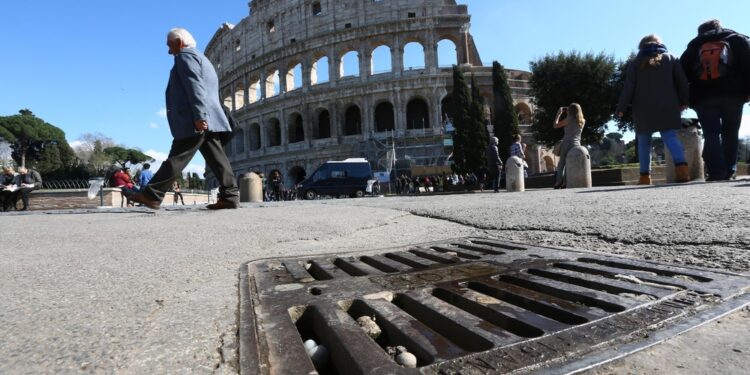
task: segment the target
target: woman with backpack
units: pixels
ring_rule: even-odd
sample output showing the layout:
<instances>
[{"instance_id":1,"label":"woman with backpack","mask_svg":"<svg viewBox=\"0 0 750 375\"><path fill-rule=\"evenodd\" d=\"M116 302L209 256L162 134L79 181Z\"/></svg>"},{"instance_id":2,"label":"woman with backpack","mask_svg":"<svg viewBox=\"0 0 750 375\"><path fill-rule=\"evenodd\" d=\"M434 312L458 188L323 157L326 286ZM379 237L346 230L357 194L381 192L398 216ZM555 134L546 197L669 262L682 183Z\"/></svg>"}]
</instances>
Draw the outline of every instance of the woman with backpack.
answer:
<instances>
[{"instance_id":1,"label":"woman with backpack","mask_svg":"<svg viewBox=\"0 0 750 375\"><path fill-rule=\"evenodd\" d=\"M688 182L690 178L683 147L677 136L677 129L681 128L681 112L687 108L689 100L688 81L679 60L668 52L658 35L651 34L640 40L638 56L628 64L623 91L620 96L617 108L617 116L621 118L631 105L636 134L640 167L639 185L650 185L652 134L659 131L663 141L672 155L675 165L675 181L680 182Z\"/></svg>"},{"instance_id":2,"label":"woman with backpack","mask_svg":"<svg viewBox=\"0 0 750 375\"><path fill-rule=\"evenodd\" d=\"M566 107L559 107L553 126L555 128L564 128L564 136L560 144L559 160L557 169L556 178L555 189L565 189L565 167L567 154L573 148L581 145L581 138L582 130L585 124L585 120L581 106L577 103L573 103ZM560 119L565 112L567 115L564 119Z\"/></svg>"}]
</instances>

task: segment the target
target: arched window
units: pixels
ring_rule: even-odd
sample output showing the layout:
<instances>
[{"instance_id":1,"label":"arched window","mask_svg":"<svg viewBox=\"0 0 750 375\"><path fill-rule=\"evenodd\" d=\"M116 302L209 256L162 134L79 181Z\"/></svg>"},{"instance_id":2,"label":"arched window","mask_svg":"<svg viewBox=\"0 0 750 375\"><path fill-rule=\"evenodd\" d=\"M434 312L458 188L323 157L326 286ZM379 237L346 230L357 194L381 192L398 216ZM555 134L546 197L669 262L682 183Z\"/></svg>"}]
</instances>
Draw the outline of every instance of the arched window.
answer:
<instances>
[{"instance_id":1,"label":"arched window","mask_svg":"<svg viewBox=\"0 0 750 375\"><path fill-rule=\"evenodd\" d=\"M318 113L317 120L317 125L315 131L314 138L319 139L330 138L331 136L330 114L329 114L328 110L324 109Z\"/></svg>"},{"instance_id":2,"label":"arched window","mask_svg":"<svg viewBox=\"0 0 750 375\"><path fill-rule=\"evenodd\" d=\"M291 116L290 121L288 125L288 133L289 143L295 143L304 141L305 137L304 136L303 117L299 114L295 114Z\"/></svg>"},{"instance_id":3,"label":"arched window","mask_svg":"<svg viewBox=\"0 0 750 375\"><path fill-rule=\"evenodd\" d=\"M254 151L259 150L262 146L262 142L261 138L260 125L256 123L250 125L249 137L250 143L249 141L250 149Z\"/></svg>"},{"instance_id":4,"label":"arched window","mask_svg":"<svg viewBox=\"0 0 750 375\"><path fill-rule=\"evenodd\" d=\"M427 103L422 99L416 98L409 101L407 105L407 129L425 129L430 127L429 118L429 112Z\"/></svg>"},{"instance_id":5,"label":"arched window","mask_svg":"<svg viewBox=\"0 0 750 375\"><path fill-rule=\"evenodd\" d=\"M251 81L249 88L248 96L249 104L251 104L261 100L261 89L260 80L256 78L256 79Z\"/></svg>"},{"instance_id":6,"label":"arched window","mask_svg":"<svg viewBox=\"0 0 750 375\"><path fill-rule=\"evenodd\" d=\"M269 147L281 146L281 128L279 120L274 118L269 121L268 130L268 137Z\"/></svg>"},{"instance_id":7,"label":"arched window","mask_svg":"<svg viewBox=\"0 0 750 375\"><path fill-rule=\"evenodd\" d=\"M374 115L375 131L380 132L391 131L395 129L395 121L394 110L393 105L389 102L382 102L376 106Z\"/></svg>"},{"instance_id":8,"label":"arched window","mask_svg":"<svg viewBox=\"0 0 750 375\"><path fill-rule=\"evenodd\" d=\"M324 83L329 81L329 64L327 56L323 56L314 63L311 70L311 84L314 85Z\"/></svg>"},{"instance_id":9,"label":"arched window","mask_svg":"<svg viewBox=\"0 0 750 375\"><path fill-rule=\"evenodd\" d=\"M239 110L245 106L244 87L243 83L239 82L235 85L234 101L235 99L235 110Z\"/></svg>"},{"instance_id":10,"label":"arched window","mask_svg":"<svg viewBox=\"0 0 750 375\"><path fill-rule=\"evenodd\" d=\"M377 74L388 73L392 72L392 63L391 48L385 45L383 45L374 49L372 53L371 64L371 74L375 75Z\"/></svg>"},{"instance_id":11,"label":"arched window","mask_svg":"<svg viewBox=\"0 0 750 375\"><path fill-rule=\"evenodd\" d=\"M340 77L344 77L359 76L359 54L355 51L350 51L342 56L340 63L339 69L339 73Z\"/></svg>"},{"instance_id":12,"label":"arched window","mask_svg":"<svg viewBox=\"0 0 750 375\"><path fill-rule=\"evenodd\" d=\"M232 139L234 154L241 154L245 152L244 135L244 131L241 127L237 127L234 131L234 134Z\"/></svg>"},{"instance_id":13,"label":"arched window","mask_svg":"<svg viewBox=\"0 0 750 375\"><path fill-rule=\"evenodd\" d=\"M285 80L286 84L287 92L292 91L298 89L302 87L302 64L298 63L289 70L286 74Z\"/></svg>"},{"instance_id":14,"label":"arched window","mask_svg":"<svg viewBox=\"0 0 750 375\"><path fill-rule=\"evenodd\" d=\"M404 52L403 61L404 70L415 70L424 69L425 65L425 57L424 48L421 43L416 42L412 42L407 44L404 48Z\"/></svg>"},{"instance_id":15,"label":"arched window","mask_svg":"<svg viewBox=\"0 0 750 375\"><path fill-rule=\"evenodd\" d=\"M524 125L531 124L532 120L532 116L531 111L529 107L526 103L518 103L515 107L518 117L519 123Z\"/></svg>"},{"instance_id":16,"label":"arched window","mask_svg":"<svg viewBox=\"0 0 750 375\"><path fill-rule=\"evenodd\" d=\"M266 97L269 98L280 94L279 71L275 70L266 80Z\"/></svg>"},{"instance_id":17,"label":"arched window","mask_svg":"<svg viewBox=\"0 0 750 375\"><path fill-rule=\"evenodd\" d=\"M454 42L448 39L444 39L438 42L438 47L437 51L438 55L438 67L451 67L458 64L457 52L457 48Z\"/></svg>"},{"instance_id":18,"label":"arched window","mask_svg":"<svg viewBox=\"0 0 750 375\"><path fill-rule=\"evenodd\" d=\"M355 105L350 105L352 106L348 107L345 113L344 130L344 134L345 136L361 134L362 129L361 128L361 113L359 107Z\"/></svg>"}]
</instances>

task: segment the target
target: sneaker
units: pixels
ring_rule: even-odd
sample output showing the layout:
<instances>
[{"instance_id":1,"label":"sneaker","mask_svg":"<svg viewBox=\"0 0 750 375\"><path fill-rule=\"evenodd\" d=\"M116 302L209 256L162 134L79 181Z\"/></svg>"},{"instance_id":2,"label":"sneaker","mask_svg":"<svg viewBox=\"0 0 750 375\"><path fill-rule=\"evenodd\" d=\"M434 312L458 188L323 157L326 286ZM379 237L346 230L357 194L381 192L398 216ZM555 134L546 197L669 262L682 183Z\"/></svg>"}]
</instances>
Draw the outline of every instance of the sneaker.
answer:
<instances>
[{"instance_id":1,"label":"sneaker","mask_svg":"<svg viewBox=\"0 0 750 375\"><path fill-rule=\"evenodd\" d=\"M223 198L219 198L217 202L212 204L207 205L206 208L210 210L229 209L237 209L239 206L238 202L231 200Z\"/></svg>"}]
</instances>

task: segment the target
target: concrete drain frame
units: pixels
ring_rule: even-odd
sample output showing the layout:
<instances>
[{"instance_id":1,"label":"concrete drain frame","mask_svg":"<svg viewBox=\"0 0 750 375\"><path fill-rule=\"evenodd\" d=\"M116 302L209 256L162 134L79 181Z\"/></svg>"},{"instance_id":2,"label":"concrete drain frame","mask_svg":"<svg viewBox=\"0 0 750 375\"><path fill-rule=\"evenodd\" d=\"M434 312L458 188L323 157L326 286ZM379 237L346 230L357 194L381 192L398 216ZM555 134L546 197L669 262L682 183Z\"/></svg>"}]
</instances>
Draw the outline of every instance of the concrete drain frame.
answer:
<instances>
[{"instance_id":1,"label":"concrete drain frame","mask_svg":"<svg viewBox=\"0 0 750 375\"><path fill-rule=\"evenodd\" d=\"M241 374L442 374L571 373L602 364L660 342L750 304L750 278L731 273L625 258L586 251L535 246L490 238L462 238L366 252L259 260L242 265L240 272L239 356ZM393 348L399 346L416 356L416 368L401 367L393 358ZM312 340L326 348L329 355L313 364L303 342ZM382 332L375 339L361 328L356 319L362 316L371 317Z\"/></svg>"}]
</instances>

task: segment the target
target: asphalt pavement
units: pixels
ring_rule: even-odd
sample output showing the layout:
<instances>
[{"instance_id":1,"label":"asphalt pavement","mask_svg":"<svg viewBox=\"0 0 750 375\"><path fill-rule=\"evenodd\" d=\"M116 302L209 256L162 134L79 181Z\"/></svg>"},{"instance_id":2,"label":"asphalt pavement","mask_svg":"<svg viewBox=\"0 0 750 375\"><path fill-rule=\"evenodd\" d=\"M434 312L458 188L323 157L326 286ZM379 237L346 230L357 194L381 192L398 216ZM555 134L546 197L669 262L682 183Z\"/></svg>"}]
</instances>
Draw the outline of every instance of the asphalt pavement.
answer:
<instances>
[{"instance_id":1,"label":"asphalt pavement","mask_svg":"<svg viewBox=\"0 0 750 375\"><path fill-rule=\"evenodd\" d=\"M722 269L746 274L750 271L749 230L750 179L727 182L660 186L527 191L523 193L493 193L283 202L244 205L238 210L209 211L197 206L170 206L157 212L145 209L114 209L0 214L0 374L73 373L236 373L236 351L238 271L243 262L273 257L355 252L467 236L488 236L540 245L576 248L660 261ZM750 366L750 335L738 336L709 326L700 329L715 338L711 346L729 345L723 373ZM700 364L719 360L716 353L691 367L676 368L673 361L663 360L663 372L700 373ZM726 319L738 329L748 332L750 314L743 312ZM626 363L597 370L603 373L640 372ZM681 336L671 344L679 357ZM739 354L731 348L742 344Z\"/></svg>"}]
</instances>

